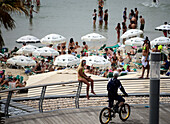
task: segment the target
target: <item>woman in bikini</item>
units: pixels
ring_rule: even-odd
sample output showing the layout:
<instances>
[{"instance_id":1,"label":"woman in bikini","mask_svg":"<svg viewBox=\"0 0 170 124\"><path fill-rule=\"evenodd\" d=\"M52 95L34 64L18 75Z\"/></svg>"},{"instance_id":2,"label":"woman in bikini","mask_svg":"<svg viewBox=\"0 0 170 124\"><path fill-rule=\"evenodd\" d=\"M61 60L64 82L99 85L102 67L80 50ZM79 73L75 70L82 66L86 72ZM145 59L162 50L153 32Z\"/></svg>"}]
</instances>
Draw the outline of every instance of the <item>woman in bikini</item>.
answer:
<instances>
[{"instance_id":1,"label":"woman in bikini","mask_svg":"<svg viewBox=\"0 0 170 124\"><path fill-rule=\"evenodd\" d=\"M120 29L121 31L120 23L118 23L116 28L115 29L117 32L117 42L121 41L120 40Z\"/></svg>"},{"instance_id":2,"label":"woman in bikini","mask_svg":"<svg viewBox=\"0 0 170 124\"><path fill-rule=\"evenodd\" d=\"M142 50L143 48L142 53L142 60L141 58L142 64L142 76L138 78L143 78L145 70L146 68L147 70L147 74L146 78L150 77L149 76L149 68L150 70L149 61L149 55L150 43L149 45L150 42L148 38L147 36L144 42L143 46Z\"/></svg>"},{"instance_id":3,"label":"woman in bikini","mask_svg":"<svg viewBox=\"0 0 170 124\"><path fill-rule=\"evenodd\" d=\"M92 92L95 96L96 95L93 89L94 85L93 81L94 83L93 79L92 79L84 73L84 67L86 64L86 60L82 60L78 68L78 81L83 82L87 85L86 91L87 93L86 97L87 95L87 99L89 99L89 89L90 83L88 82L91 82L91 94Z\"/></svg>"}]
</instances>

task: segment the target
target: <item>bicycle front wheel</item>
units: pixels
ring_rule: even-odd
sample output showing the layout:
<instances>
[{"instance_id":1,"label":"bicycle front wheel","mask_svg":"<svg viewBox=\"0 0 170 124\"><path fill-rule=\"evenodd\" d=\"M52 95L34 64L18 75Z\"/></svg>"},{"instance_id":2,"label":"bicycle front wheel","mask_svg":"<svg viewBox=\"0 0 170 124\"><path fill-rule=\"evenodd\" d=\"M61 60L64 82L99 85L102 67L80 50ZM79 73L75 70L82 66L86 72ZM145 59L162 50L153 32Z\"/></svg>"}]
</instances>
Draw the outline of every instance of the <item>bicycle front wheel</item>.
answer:
<instances>
[{"instance_id":1,"label":"bicycle front wheel","mask_svg":"<svg viewBox=\"0 0 170 124\"><path fill-rule=\"evenodd\" d=\"M106 107L102 109L100 113L99 119L101 124L105 124L109 123L109 122L111 118L111 109L107 107Z\"/></svg>"},{"instance_id":2,"label":"bicycle front wheel","mask_svg":"<svg viewBox=\"0 0 170 124\"><path fill-rule=\"evenodd\" d=\"M125 104L120 107L119 116L122 121L126 121L130 116L130 106L129 105L125 103Z\"/></svg>"}]
</instances>

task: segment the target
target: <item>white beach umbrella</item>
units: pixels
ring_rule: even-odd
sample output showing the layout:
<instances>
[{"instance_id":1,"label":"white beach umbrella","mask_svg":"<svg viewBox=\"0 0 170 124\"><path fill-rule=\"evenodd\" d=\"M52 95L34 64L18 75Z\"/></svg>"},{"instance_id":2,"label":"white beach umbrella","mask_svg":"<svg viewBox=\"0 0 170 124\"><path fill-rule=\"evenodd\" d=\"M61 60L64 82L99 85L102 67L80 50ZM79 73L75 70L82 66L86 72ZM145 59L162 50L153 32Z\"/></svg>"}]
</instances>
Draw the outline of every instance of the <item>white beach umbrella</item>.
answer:
<instances>
[{"instance_id":1,"label":"white beach umbrella","mask_svg":"<svg viewBox=\"0 0 170 124\"><path fill-rule=\"evenodd\" d=\"M17 43L40 43L40 41L37 37L29 35L25 35L27 36L23 36L16 40Z\"/></svg>"},{"instance_id":2,"label":"white beach umbrella","mask_svg":"<svg viewBox=\"0 0 170 124\"><path fill-rule=\"evenodd\" d=\"M135 37L130 39L129 39L125 41L125 45L138 46L142 46L144 42L145 39L139 37Z\"/></svg>"},{"instance_id":3,"label":"white beach umbrella","mask_svg":"<svg viewBox=\"0 0 170 124\"><path fill-rule=\"evenodd\" d=\"M84 36L81 37L81 40L86 41L102 41L100 42L105 41L106 41L106 38L103 36L99 34L95 33L92 33L88 34Z\"/></svg>"},{"instance_id":4,"label":"white beach umbrella","mask_svg":"<svg viewBox=\"0 0 170 124\"><path fill-rule=\"evenodd\" d=\"M137 29L131 29L127 31L120 37L122 39L132 37L137 36L144 33L142 32L144 31Z\"/></svg>"},{"instance_id":5,"label":"white beach umbrella","mask_svg":"<svg viewBox=\"0 0 170 124\"><path fill-rule=\"evenodd\" d=\"M161 25L155 28L155 30L164 31L170 31L170 25L166 24L168 25Z\"/></svg>"},{"instance_id":6,"label":"white beach umbrella","mask_svg":"<svg viewBox=\"0 0 170 124\"><path fill-rule=\"evenodd\" d=\"M110 68L111 66L111 62L103 57L99 56L87 56L89 57L84 57L80 60L83 61L81 60L86 60L86 65L95 67L104 68Z\"/></svg>"},{"instance_id":7,"label":"white beach umbrella","mask_svg":"<svg viewBox=\"0 0 170 124\"><path fill-rule=\"evenodd\" d=\"M39 48L33 52L31 53L35 56L56 56L60 54L55 50L52 48L46 47L42 47L44 48Z\"/></svg>"},{"instance_id":8,"label":"white beach umbrella","mask_svg":"<svg viewBox=\"0 0 170 124\"><path fill-rule=\"evenodd\" d=\"M38 49L39 48L33 45L27 45L22 47L15 53L18 54L30 54L34 51Z\"/></svg>"},{"instance_id":9,"label":"white beach umbrella","mask_svg":"<svg viewBox=\"0 0 170 124\"><path fill-rule=\"evenodd\" d=\"M89 43L87 43L90 49L99 49L102 44L106 41L106 38L103 36L99 34L95 33L92 33L88 34L84 36L81 37L81 40L88 42Z\"/></svg>"},{"instance_id":10,"label":"white beach umbrella","mask_svg":"<svg viewBox=\"0 0 170 124\"><path fill-rule=\"evenodd\" d=\"M32 58L23 56L15 56L7 60L7 63L10 64L15 65L28 66L32 66L36 65L36 63Z\"/></svg>"},{"instance_id":11,"label":"white beach umbrella","mask_svg":"<svg viewBox=\"0 0 170 124\"><path fill-rule=\"evenodd\" d=\"M160 45L166 45L170 44L170 39L166 37L160 36L162 37L159 37L151 41L151 44L152 46L157 44Z\"/></svg>"},{"instance_id":12,"label":"white beach umbrella","mask_svg":"<svg viewBox=\"0 0 170 124\"><path fill-rule=\"evenodd\" d=\"M64 55L61 55L57 57L56 58L54 62L54 65L63 66L71 66L78 65L80 63L80 59L78 57L68 54Z\"/></svg>"},{"instance_id":13,"label":"white beach umbrella","mask_svg":"<svg viewBox=\"0 0 170 124\"><path fill-rule=\"evenodd\" d=\"M48 35L47 35L40 40L42 44L58 44L62 43L66 41L66 38L58 34L50 34Z\"/></svg>"}]
</instances>

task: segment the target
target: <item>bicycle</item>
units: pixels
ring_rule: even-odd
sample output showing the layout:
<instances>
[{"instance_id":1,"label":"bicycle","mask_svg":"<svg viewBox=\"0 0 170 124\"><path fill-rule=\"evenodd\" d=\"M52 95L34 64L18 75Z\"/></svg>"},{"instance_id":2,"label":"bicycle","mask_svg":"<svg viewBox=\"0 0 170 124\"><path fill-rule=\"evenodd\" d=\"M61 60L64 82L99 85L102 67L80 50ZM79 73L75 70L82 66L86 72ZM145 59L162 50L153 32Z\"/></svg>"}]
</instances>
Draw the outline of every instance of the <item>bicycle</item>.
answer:
<instances>
[{"instance_id":1,"label":"bicycle","mask_svg":"<svg viewBox=\"0 0 170 124\"><path fill-rule=\"evenodd\" d=\"M116 108L114 104L112 108L106 107L104 107L101 111L99 117L99 121L100 119L101 124L108 124L111 119L116 117L115 114L118 113L119 114L119 118L123 121L126 121L130 116L130 108L129 104L125 103L120 107L119 108L117 112L116 109Z\"/></svg>"}]
</instances>

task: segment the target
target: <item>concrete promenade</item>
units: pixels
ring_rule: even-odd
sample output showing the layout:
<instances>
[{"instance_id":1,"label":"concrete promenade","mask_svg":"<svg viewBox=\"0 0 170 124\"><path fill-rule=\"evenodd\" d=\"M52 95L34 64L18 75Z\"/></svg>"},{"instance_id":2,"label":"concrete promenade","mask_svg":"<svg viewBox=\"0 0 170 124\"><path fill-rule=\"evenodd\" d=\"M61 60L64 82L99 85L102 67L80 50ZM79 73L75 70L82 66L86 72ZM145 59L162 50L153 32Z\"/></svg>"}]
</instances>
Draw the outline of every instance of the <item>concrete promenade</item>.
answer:
<instances>
[{"instance_id":1,"label":"concrete promenade","mask_svg":"<svg viewBox=\"0 0 170 124\"><path fill-rule=\"evenodd\" d=\"M59 110L51 112L41 113L26 115L16 117L8 118L6 120L6 124L100 124L99 119L99 114L101 110L104 107L93 107L95 108L90 107L90 108L71 109L67 109ZM126 122L122 122L119 118L118 114L117 114L115 119L114 117L110 123L111 124L148 124L149 122L149 108L146 108L145 105L131 105L131 113L130 117ZM170 122L170 104L162 104L161 103L159 112L160 118L160 124L169 124Z\"/></svg>"}]
</instances>

